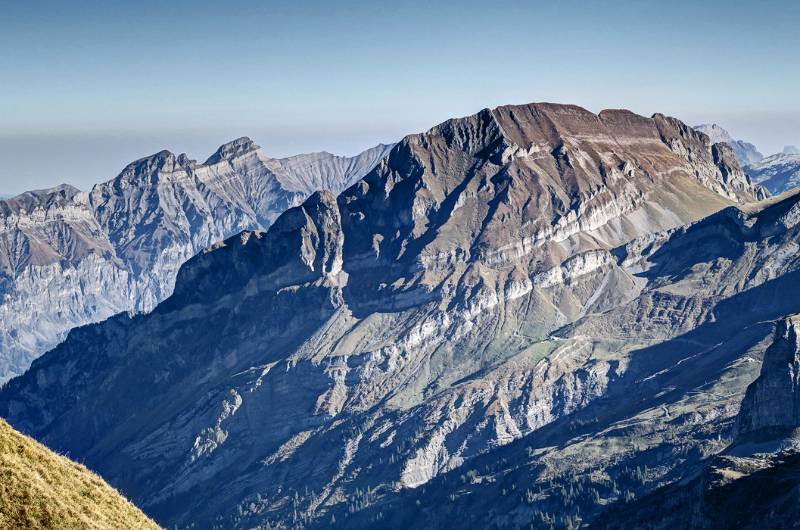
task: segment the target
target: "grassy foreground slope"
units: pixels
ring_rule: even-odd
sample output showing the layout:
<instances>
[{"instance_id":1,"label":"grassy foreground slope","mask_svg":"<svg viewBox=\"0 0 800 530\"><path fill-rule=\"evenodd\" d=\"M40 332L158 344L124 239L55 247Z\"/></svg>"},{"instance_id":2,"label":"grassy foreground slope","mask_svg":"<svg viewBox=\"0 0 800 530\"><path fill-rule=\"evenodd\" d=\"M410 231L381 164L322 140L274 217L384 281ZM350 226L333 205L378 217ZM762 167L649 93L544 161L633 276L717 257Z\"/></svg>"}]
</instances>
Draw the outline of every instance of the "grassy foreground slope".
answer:
<instances>
[{"instance_id":1,"label":"grassy foreground slope","mask_svg":"<svg viewBox=\"0 0 800 530\"><path fill-rule=\"evenodd\" d=\"M55 528L96 529L159 529L157 525L100 478L81 465L54 453L34 440L17 432L0 418L0 528L50 529Z\"/></svg>"}]
</instances>

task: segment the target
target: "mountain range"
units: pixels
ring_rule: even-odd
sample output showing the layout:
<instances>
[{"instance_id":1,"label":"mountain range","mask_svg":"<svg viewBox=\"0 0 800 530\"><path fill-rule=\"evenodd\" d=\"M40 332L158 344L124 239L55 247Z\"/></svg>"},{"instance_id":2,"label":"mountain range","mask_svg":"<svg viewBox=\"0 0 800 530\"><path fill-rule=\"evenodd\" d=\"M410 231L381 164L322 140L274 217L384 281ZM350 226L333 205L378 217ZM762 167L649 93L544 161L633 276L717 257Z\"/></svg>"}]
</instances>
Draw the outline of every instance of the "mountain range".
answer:
<instances>
[{"instance_id":1,"label":"mountain range","mask_svg":"<svg viewBox=\"0 0 800 530\"><path fill-rule=\"evenodd\" d=\"M723 142L731 146L740 164L748 175L754 182L763 186L773 194L780 194L800 186L800 151L797 147L790 145L785 146L781 152L765 157L756 148L753 144L742 140L734 140L728 132L717 124L705 124L694 127L695 129L709 136L711 143Z\"/></svg>"},{"instance_id":2,"label":"mountain range","mask_svg":"<svg viewBox=\"0 0 800 530\"><path fill-rule=\"evenodd\" d=\"M709 136L711 143L726 143L731 146L739 162L742 166L746 166L759 163L765 156L758 150L754 144L741 140L734 140L727 130L716 124L703 124L694 127L695 129Z\"/></svg>"},{"instance_id":3,"label":"mountain range","mask_svg":"<svg viewBox=\"0 0 800 530\"><path fill-rule=\"evenodd\" d=\"M785 450L798 417L780 411L794 384L784 368L791 315L800 312L797 249L800 194L771 197L742 171L733 148L660 113L648 118L621 109L593 113L572 105L533 104L487 109L402 139L364 176L341 192L320 190L270 221L267 232L248 230L208 247L179 267L171 294L146 313L122 312L100 323L80 327L0 390L0 414L21 431L86 463L163 526L183 528L410 528L506 528L599 526L617 508L633 528L652 505L672 496L662 488L696 484L731 448L763 437ZM174 236L169 223L144 231L156 214L120 221L110 214L113 194L93 191L90 200L120 255L143 269L153 264L145 250ZM125 174L153 174L145 160ZM773 452L764 465L778 470L784 460ZM766 389L781 388L774 401L761 399ZM169 171L178 180L196 171ZM229 154L201 166L212 169Z\"/></svg>"},{"instance_id":4,"label":"mountain range","mask_svg":"<svg viewBox=\"0 0 800 530\"><path fill-rule=\"evenodd\" d=\"M354 157L340 157L324 152L273 160L248 138L241 138L223 145L203 164L166 151L132 162L114 179L94 186L88 193L67 185L26 193L0 202L0 382L23 372L34 358L61 342L71 328L92 322L97 322L122 311L147 312L171 293L179 265L208 245L246 229L265 229L285 210L300 203L318 188L340 191L365 175L392 147L381 144Z\"/></svg>"},{"instance_id":5,"label":"mountain range","mask_svg":"<svg viewBox=\"0 0 800 530\"><path fill-rule=\"evenodd\" d=\"M790 149L786 149L782 152L765 158L758 162L745 167L745 170L754 181L762 185L773 193L780 193L800 186L800 154L795 153Z\"/></svg>"}]
</instances>

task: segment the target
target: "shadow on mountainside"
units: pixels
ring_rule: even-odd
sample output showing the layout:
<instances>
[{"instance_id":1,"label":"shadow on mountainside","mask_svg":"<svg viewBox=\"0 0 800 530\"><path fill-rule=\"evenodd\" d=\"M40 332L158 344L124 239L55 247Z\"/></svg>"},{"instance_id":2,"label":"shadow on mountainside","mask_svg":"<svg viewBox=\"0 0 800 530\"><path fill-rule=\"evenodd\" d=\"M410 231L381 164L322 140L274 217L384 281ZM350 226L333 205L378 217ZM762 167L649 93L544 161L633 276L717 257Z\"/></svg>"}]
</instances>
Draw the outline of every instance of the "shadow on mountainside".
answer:
<instances>
[{"instance_id":1,"label":"shadow on mountainside","mask_svg":"<svg viewBox=\"0 0 800 530\"><path fill-rule=\"evenodd\" d=\"M402 528L418 520L423 513L431 528L488 528L519 527L521 522L508 520L507 514L523 505L519 495L505 495L500 491L525 491L546 468L533 454L551 449L562 450L579 441L599 434L628 443L638 435L647 433L652 427L641 422L621 423L649 410L668 408L689 394L708 392L710 384L719 380L729 366L752 350L761 353L763 343L773 335L775 319L800 311L800 273L794 272L719 302L712 311L712 319L687 333L661 343L631 352L629 368L619 377L611 381L606 395L581 410L557 420L520 439L475 458L454 470L439 476L419 488L402 490L383 499L364 511L349 516L337 513L336 517L347 527L368 527L378 521L386 528ZM682 478L705 463L705 456L695 450L682 454L682 461L659 479L661 484ZM590 520L602 507L589 498L577 501L579 514L584 521ZM622 472L625 465L633 466L644 460L645 452L636 450L633 457L604 469ZM495 479L473 487L463 481L463 476L495 476ZM698 425L697 437L717 437L719 432L703 432L703 425ZM542 507L564 505L564 500L550 498ZM577 477L553 477L567 484L580 482ZM725 424L724 433L729 435L732 425ZM680 416L667 422L682 421ZM655 455L658 448L650 448Z\"/></svg>"},{"instance_id":2,"label":"shadow on mountainside","mask_svg":"<svg viewBox=\"0 0 800 530\"><path fill-rule=\"evenodd\" d=\"M659 489L634 502L616 504L599 516L592 524L591 528L702 528L706 529L751 528L796 528L800 512L800 505L796 502L800 494L800 453L779 457L775 464L742 477L737 469L725 467L722 461L716 462L719 467L713 465L714 461L702 475L687 484L672 484Z\"/></svg>"}]
</instances>

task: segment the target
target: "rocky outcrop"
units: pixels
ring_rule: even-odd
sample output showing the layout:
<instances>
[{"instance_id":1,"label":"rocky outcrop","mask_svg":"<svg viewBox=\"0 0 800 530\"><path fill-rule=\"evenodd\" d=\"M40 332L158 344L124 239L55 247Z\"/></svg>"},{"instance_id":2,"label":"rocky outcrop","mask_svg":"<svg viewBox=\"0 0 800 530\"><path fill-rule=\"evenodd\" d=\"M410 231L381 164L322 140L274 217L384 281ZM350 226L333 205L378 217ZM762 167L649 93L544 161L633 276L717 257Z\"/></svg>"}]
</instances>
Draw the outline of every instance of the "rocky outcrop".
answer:
<instances>
[{"instance_id":1,"label":"rocky outcrop","mask_svg":"<svg viewBox=\"0 0 800 530\"><path fill-rule=\"evenodd\" d=\"M774 437L781 433L787 434L800 426L800 343L798 339L798 330L800 323L796 316L780 320L772 345L765 352L760 376L748 388L738 419L738 431L740 438L755 435Z\"/></svg>"},{"instance_id":2,"label":"rocky outcrop","mask_svg":"<svg viewBox=\"0 0 800 530\"><path fill-rule=\"evenodd\" d=\"M658 115L650 119L620 109L595 114L571 105L535 104L488 109L404 138L370 173L337 196L322 191L283 213L266 232L246 231L190 259L178 273L174 293L147 314L119 314L100 324L82 327L0 391L0 411L13 425L86 462L167 526L231 527L324 526L332 523L376 525L380 499L390 512L406 495L420 498L445 476L470 468L470 485L498 483L495 476L479 479L479 463L536 437L537 473L564 477L614 473L614 459L625 460L629 443L598 445L612 436L580 437L580 424L626 430L613 420L664 427L640 411L606 407L647 404L660 412L662 390L677 380L687 396L702 382L696 359L728 365L739 343L700 356L731 330L682 342L651 355L631 353L645 341L668 341L701 325L714 308L704 302L711 290L719 300L793 270L791 204L766 213L731 213L735 205L755 200L760 193L707 138L676 120ZM188 176L257 164L255 153L241 145L222 150L205 173L179 157L148 161L142 175L167 171L159 196L167 206ZM692 426L731 416L705 401L681 415L679 428L693 448L702 445ZM143 240L108 215L101 217L134 258L163 232L153 230ZM750 261L758 245L775 245L777 250ZM737 246L728 242L734 231L751 234ZM676 317L682 307L698 308L683 320ZM558 429L566 438L555 441L547 431ZM715 252L729 247L749 257ZM686 229L675 228L714 215ZM687 245L707 252L685 253Z\"/></svg>"},{"instance_id":3,"label":"rocky outcrop","mask_svg":"<svg viewBox=\"0 0 800 530\"><path fill-rule=\"evenodd\" d=\"M733 197L752 195L760 200L766 198L768 194L765 189L754 185L741 169L732 149L729 145L723 142L711 143L706 136L672 118L656 115L655 120L663 140L671 146L675 152L684 156L691 162L698 156L701 160L707 156L710 147L713 162L717 169L712 175L700 170L696 176L707 186L721 193L727 193ZM721 174L724 185L720 186L717 176Z\"/></svg>"},{"instance_id":4,"label":"rocky outcrop","mask_svg":"<svg viewBox=\"0 0 800 530\"><path fill-rule=\"evenodd\" d=\"M721 165L731 167L722 171L731 174L740 172L739 165L754 182L761 185L771 193L777 195L797 187L800 183L800 153L792 146L786 146L782 152L766 157L759 152L753 144L739 140L734 140L726 130L716 124L705 124L694 127L695 130L707 136L711 144L717 146L714 154L715 160L720 160ZM734 168L730 162L735 158L737 162ZM727 156L722 150L728 151Z\"/></svg>"},{"instance_id":5,"label":"rocky outcrop","mask_svg":"<svg viewBox=\"0 0 800 530\"><path fill-rule=\"evenodd\" d=\"M798 342L798 319L793 316L778 319L768 348L764 351L760 374L747 388L735 421L732 443L717 455L711 456L681 481L662 487L634 501L614 504L593 521L592 528L644 528L663 529L681 527L707 529L740 528L790 528L795 526L798 513L796 499L800 491L796 478L800 468L800 455L794 431L800 426L798 379L800 364L800 346Z\"/></svg>"},{"instance_id":6,"label":"rocky outcrop","mask_svg":"<svg viewBox=\"0 0 800 530\"><path fill-rule=\"evenodd\" d=\"M354 157L340 157L326 153L300 155L286 159L271 159L249 138L241 138L221 146L204 164L164 151L129 164L115 179L95 186L88 194L67 186L25 194L0 202L0 382L24 371L36 356L60 342L70 328L104 319L120 311L147 312L171 293L179 266L203 248L243 230L267 228L285 209L298 204L316 190L326 188L338 193L370 170L393 146L380 145Z\"/></svg>"}]
</instances>

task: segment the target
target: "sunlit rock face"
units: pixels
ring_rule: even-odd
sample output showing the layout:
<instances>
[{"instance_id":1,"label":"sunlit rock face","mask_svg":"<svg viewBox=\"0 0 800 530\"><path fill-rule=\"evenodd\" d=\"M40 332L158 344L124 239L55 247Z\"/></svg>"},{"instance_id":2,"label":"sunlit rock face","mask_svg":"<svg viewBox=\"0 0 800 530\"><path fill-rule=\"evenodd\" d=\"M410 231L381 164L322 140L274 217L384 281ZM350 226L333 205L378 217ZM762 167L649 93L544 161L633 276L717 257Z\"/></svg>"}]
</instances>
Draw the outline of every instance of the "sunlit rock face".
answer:
<instances>
[{"instance_id":1,"label":"sunlit rock face","mask_svg":"<svg viewBox=\"0 0 800 530\"><path fill-rule=\"evenodd\" d=\"M371 171L339 195L322 190L279 216L266 232L248 230L207 248L179 268L173 294L145 315L119 314L99 324L79 328L0 392L0 413L18 428L87 463L165 526L231 527L354 526L408 526L409 508L425 505L432 527L450 528L455 520L483 528L497 511L525 518L523 488L490 508L477 499L472 509L458 504L457 488L500 487L498 474L487 475L483 464L535 438L540 441L520 463L538 458L528 477L616 475L616 463L632 456L624 442L617 444L602 429L624 419L658 428L640 409L619 409L630 395L655 408L667 381L681 382L675 399L693 390L699 376L681 356L719 363L739 344L697 357L717 341L716 331L673 347L668 343L728 313L715 313L715 303L791 272L797 264L792 254L793 210L743 206L765 195L748 180L729 151L679 121L658 114L649 119L620 109L596 114L570 105L533 104L488 109L404 138ZM732 415L720 402L704 401L673 409L684 418L675 431L695 445L692 426ZM150 244L108 215L99 219L133 257ZM198 171L167 157L152 163L167 168L177 184ZM205 167L216 167L230 150L254 163L244 144L213 157ZM664 342L664 352L635 353ZM776 245L775 252L760 254L758 245ZM114 190L98 194L111 204ZM582 451L605 458L582 459Z\"/></svg>"},{"instance_id":2,"label":"sunlit rock face","mask_svg":"<svg viewBox=\"0 0 800 530\"><path fill-rule=\"evenodd\" d=\"M95 186L88 194L68 186L28 193L0 202L0 382L24 371L35 357L59 343L71 328L104 319L120 311L147 312L171 293L179 266L204 247L246 229L265 229L285 210L300 203L317 189L343 190L370 170L392 147L380 145L355 157L339 157L323 152L284 159L272 159L246 137L224 145L203 164L165 151L129 164L115 179Z\"/></svg>"}]
</instances>

